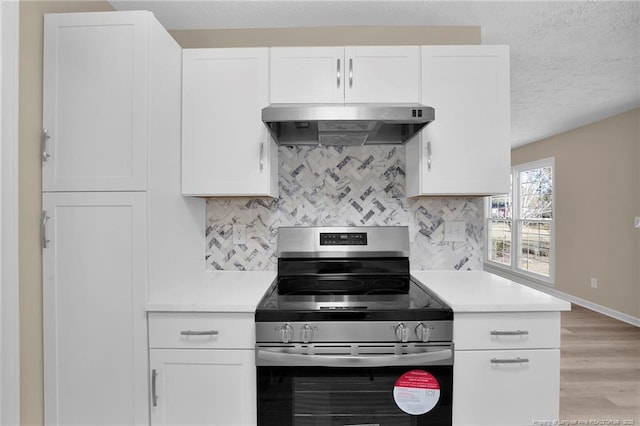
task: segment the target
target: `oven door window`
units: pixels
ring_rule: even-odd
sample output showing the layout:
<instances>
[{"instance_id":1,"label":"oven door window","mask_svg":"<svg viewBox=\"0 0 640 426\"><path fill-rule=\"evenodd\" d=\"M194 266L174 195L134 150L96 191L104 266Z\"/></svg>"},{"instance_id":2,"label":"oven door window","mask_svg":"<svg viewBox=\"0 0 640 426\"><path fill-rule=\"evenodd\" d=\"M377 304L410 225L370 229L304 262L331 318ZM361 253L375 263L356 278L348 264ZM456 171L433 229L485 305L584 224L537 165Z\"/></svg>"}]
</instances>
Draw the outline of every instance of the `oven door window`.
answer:
<instances>
[{"instance_id":1,"label":"oven door window","mask_svg":"<svg viewBox=\"0 0 640 426\"><path fill-rule=\"evenodd\" d=\"M302 367L258 367L258 426L264 426L451 426L452 410L452 366L422 366L410 367L397 367L365 368ZM411 392L394 396L394 388L412 371L425 372L431 377L436 379L439 389L439 395L431 395L426 402L413 401ZM424 414L409 414L410 406L424 407Z\"/></svg>"}]
</instances>

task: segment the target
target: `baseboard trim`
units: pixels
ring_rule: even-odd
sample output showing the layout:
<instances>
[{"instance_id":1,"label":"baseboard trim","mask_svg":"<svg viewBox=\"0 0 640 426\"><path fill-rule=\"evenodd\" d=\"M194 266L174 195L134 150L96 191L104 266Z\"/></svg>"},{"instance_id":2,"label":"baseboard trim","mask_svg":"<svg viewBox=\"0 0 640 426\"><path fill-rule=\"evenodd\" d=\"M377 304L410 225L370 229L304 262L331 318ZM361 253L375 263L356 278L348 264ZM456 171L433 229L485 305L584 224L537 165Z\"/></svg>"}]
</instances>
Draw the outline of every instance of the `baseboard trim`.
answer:
<instances>
[{"instance_id":1,"label":"baseboard trim","mask_svg":"<svg viewBox=\"0 0 640 426\"><path fill-rule=\"evenodd\" d=\"M495 268L485 266L485 270L494 274L503 276L511 280L551 295L565 300L571 303L581 306L610 317L640 328L640 319L631 315L623 313L607 307L576 296L571 295L557 290L547 285L541 284L513 274L503 274Z\"/></svg>"}]
</instances>

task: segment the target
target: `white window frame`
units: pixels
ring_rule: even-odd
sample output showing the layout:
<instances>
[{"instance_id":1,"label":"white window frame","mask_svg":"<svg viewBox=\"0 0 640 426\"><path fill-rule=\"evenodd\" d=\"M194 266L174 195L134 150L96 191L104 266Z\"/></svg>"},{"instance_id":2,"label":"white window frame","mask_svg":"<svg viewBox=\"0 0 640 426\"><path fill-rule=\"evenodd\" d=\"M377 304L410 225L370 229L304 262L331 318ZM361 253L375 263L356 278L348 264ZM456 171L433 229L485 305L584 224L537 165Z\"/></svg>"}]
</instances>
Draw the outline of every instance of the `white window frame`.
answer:
<instances>
[{"instance_id":1,"label":"white window frame","mask_svg":"<svg viewBox=\"0 0 640 426\"><path fill-rule=\"evenodd\" d=\"M511 198L512 212L510 219L512 223L511 242L511 264L507 265L490 260L490 238L489 227L491 220L491 197L486 197L485 204L485 252L485 270L512 278L554 287L555 281L555 270L556 246L555 242L556 232L556 206L557 202L555 157L550 157L513 166L511 170L512 182ZM534 221L527 219L520 218L520 172L545 167L552 167L552 219L550 220L551 228L549 263L549 277L518 268L522 254L520 248L520 224L525 221Z\"/></svg>"}]
</instances>

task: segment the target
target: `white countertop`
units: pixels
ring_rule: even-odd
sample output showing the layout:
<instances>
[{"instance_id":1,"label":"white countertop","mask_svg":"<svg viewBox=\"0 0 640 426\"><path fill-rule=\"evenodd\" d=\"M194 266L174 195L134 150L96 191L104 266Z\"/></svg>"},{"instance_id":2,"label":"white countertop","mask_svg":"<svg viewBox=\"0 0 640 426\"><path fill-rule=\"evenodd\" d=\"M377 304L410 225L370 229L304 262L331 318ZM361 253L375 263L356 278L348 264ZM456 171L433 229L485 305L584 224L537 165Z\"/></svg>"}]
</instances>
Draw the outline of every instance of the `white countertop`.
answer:
<instances>
[{"instance_id":1,"label":"white countertop","mask_svg":"<svg viewBox=\"0 0 640 426\"><path fill-rule=\"evenodd\" d=\"M153 294L146 304L146 310L152 312L254 312L257 305L268 288L274 281L276 271L213 271L203 273L201 278L195 282L181 283L169 289Z\"/></svg>"},{"instance_id":2,"label":"white countertop","mask_svg":"<svg viewBox=\"0 0 640 426\"><path fill-rule=\"evenodd\" d=\"M570 310L570 303L561 299L490 273L483 271L417 271L410 271L414 278L434 292L456 312L502 312L535 311L563 311ZM200 279L186 283L181 283L169 289L154 292L146 305L146 310L150 312L236 312L253 313L265 292L273 282L276 276L276 271L213 271L203 273Z\"/></svg>"},{"instance_id":3,"label":"white countertop","mask_svg":"<svg viewBox=\"0 0 640 426\"><path fill-rule=\"evenodd\" d=\"M418 281L433 291L456 312L506 312L539 311L565 311L570 310L570 303L566 301L499 276L483 271L411 271L412 276Z\"/></svg>"}]
</instances>

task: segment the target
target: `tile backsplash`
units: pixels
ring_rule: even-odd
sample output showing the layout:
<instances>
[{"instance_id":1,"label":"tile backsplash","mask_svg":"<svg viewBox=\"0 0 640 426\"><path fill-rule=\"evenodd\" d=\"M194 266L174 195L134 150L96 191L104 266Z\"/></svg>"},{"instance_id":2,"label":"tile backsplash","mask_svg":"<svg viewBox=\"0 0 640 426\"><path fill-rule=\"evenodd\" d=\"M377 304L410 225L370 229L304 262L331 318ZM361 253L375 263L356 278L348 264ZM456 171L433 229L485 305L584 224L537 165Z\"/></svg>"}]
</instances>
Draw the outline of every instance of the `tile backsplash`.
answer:
<instances>
[{"instance_id":1,"label":"tile backsplash","mask_svg":"<svg viewBox=\"0 0 640 426\"><path fill-rule=\"evenodd\" d=\"M279 147L279 198L211 198L207 200L206 258L208 270L276 270L276 257L277 231L279 226L343 226L408 225L411 241L411 269L483 269L483 198L443 198L425 197L406 199L405 194L405 147L384 145L364 147ZM463 221L466 225L465 242L444 242L444 225L445 221ZM232 231L234 224L246 226L245 244L234 244Z\"/></svg>"}]
</instances>

